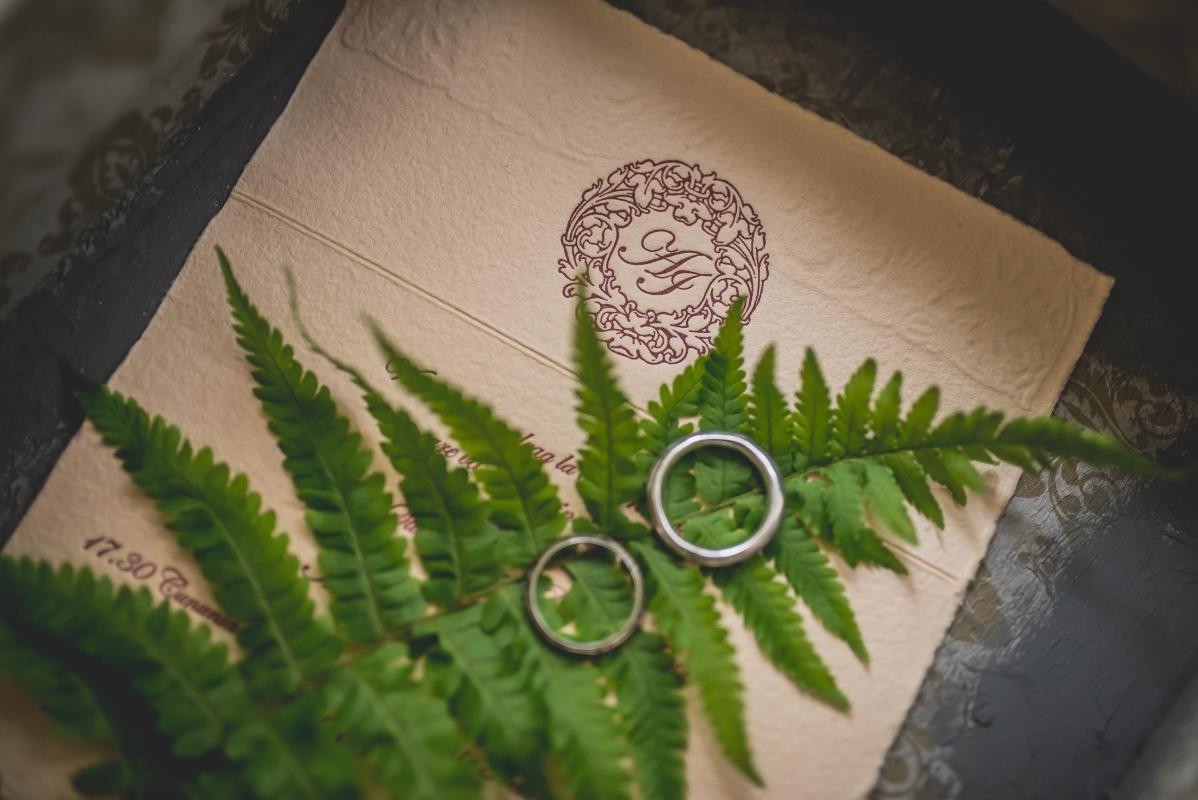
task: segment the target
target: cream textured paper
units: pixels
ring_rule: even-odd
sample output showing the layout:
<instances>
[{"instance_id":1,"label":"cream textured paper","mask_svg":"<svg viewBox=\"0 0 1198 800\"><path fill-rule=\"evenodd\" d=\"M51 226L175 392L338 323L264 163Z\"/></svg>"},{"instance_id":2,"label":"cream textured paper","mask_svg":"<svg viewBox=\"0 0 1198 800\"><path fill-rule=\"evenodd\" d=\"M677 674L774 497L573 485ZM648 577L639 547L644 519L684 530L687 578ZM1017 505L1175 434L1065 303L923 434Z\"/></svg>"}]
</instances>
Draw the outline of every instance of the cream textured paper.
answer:
<instances>
[{"instance_id":1,"label":"cream textured paper","mask_svg":"<svg viewBox=\"0 0 1198 800\"><path fill-rule=\"evenodd\" d=\"M585 190L626 163L678 159L730 182L759 217L769 269L745 337L752 360L769 341L779 344L779 376L790 393L804 346L815 346L834 387L868 354L876 357L884 374L901 368L909 392L937 382L946 407L990 406L1019 415L1049 412L1109 292L1110 280L1070 257L1059 245L774 95L630 16L591 0L411 2L354 1L315 58L289 105L194 251L148 329L111 381L252 477L308 564L315 559L278 452L269 438L232 336L212 247L223 244L251 294L294 340L279 266L295 267L310 328L327 344L387 380L359 320L362 311L379 318L405 348L446 378L487 399L559 460L578 449L567 344L573 301L563 297L562 235ZM688 776L693 797L849 798L866 793L1015 485L1017 471L1004 467L984 472L992 491L949 513L946 532L920 525L921 547L902 551L910 579L868 570L842 571L874 661L868 669L812 621L808 629L855 707L847 716L802 697L762 658L745 630L728 617L746 681L751 740L768 789L756 791L725 764L700 715L693 714ZM130 580L81 546L90 537L111 536L160 566L174 565L192 580L188 593L208 602L197 572L89 429L68 448L5 552L76 562ZM5 796L18 799L63 795L64 775L89 757L80 746L49 745L31 704L4 684L0 725L0 776ZM616 358L629 395L642 404L678 367ZM373 432L349 384L308 354L367 435ZM697 258L707 272L679 292L637 297L667 306L720 273L713 261ZM713 248L692 226L675 225L679 245ZM554 469L571 509L580 507L567 475Z\"/></svg>"}]
</instances>

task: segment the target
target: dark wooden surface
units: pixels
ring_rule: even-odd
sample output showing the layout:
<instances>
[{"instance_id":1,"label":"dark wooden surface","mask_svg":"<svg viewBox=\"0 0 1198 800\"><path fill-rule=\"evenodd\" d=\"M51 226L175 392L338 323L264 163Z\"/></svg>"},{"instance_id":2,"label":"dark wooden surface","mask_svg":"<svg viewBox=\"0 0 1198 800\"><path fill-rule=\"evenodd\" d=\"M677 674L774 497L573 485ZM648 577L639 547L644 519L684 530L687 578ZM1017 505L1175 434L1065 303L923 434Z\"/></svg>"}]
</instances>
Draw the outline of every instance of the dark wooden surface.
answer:
<instances>
[{"instance_id":1,"label":"dark wooden surface","mask_svg":"<svg viewBox=\"0 0 1198 800\"><path fill-rule=\"evenodd\" d=\"M774 90L1054 237L1072 252L1117 278L1116 289L1056 412L1116 432L1145 452L1175 463L1195 459L1198 364L1193 270L1198 267L1198 204L1194 199L1198 119L1194 109L1139 72L1045 4L1028 0L894 3L868 2L721 3L710 0L619 0L619 4ZM1198 667L1198 483L1147 483L1101 472L1063 470L1023 480L881 772L874 794L880 797L1102 797L1115 790L1130 769L1138 774L1128 792L1168 765L1153 746L1145 763L1136 761ZM302 2L201 110L178 143L165 147L116 220L0 323L0 542L10 533L81 420L68 393L77 372L99 381L110 374L146 325L205 224L219 208L338 13L336 4Z\"/></svg>"}]
</instances>

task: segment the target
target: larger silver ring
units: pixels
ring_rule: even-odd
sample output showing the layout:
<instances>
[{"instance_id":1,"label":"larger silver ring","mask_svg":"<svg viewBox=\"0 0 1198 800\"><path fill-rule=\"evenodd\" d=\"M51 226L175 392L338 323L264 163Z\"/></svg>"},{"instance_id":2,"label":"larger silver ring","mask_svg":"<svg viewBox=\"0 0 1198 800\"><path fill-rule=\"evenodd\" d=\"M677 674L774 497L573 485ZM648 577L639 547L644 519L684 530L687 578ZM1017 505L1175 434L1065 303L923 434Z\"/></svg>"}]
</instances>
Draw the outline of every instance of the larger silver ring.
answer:
<instances>
[{"instance_id":1,"label":"larger silver ring","mask_svg":"<svg viewBox=\"0 0 1198 800\"><path fill-rule=\"evenodd\" d=\"M638 627L644 608L644 582L640 567L628 550L617 542L604 536L578 534L566 537L555 542L542 552L527 575L526 605L534 627L543 638L557 648L576 655L595 656L611 651L629 639ZM537 589L540 578L552 558L565 549L581 545L590 545L605 549L613 553L629 573L633 584L633 610L629 618L619 630L600 640L581 641L565 636L555 631L544 616L537 600Z\"/></svg>"},{"instance_id":2,"label":"larger silver ring","mask_svg":"<svg viewBox=\"0 0 1198 800\"><path fill-rule=\"evenodd\" d=\"M770 456L748 437L735 433L707 431L691 434L674 442L663 451L649 473L647 495L653 525L665 543L684 557L709 567L718 567L742 562L762 550L777 532L784 514L784 496L780 471ZM685 454L708 445L726 447L741 453L759 470L765 485L766 497L766 511L760 526L747 538L732 545L718 549L702 547L685 539L669 520L664 500L666 478L669 472Z\"/></svg>"}]
</instances>

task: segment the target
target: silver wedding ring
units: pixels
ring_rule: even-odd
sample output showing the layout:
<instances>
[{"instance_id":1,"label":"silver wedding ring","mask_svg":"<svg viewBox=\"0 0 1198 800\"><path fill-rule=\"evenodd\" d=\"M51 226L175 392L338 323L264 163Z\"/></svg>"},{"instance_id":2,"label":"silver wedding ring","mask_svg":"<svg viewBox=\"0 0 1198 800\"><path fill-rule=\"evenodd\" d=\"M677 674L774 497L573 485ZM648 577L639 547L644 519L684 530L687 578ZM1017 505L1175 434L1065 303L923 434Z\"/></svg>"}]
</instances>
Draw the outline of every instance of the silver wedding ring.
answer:
<instances>
[{"instance_id":1,"label":"silver wedding ring","mask_svg":"<svg viewBox=\"0 0 1198 800\"><path fill-rule=\"evenodd\" d=\"M628 550L617 542L605 536L579 534L566 537L555 542L542 552L527 574L526 605L534 627L542 637L554 646L569 653L586 656L595 656L611 651L629 639L638 627L644 608L644 580L639 566ZM586 545L605 549L613 553L630 575L633 587L633 609L630 616L619 630L599 640L582 641L568 637L553 629L541 610L537 597L538 584L542 575L553 557L569 548Z\"/></svg>"},{"instance_id":2,"label":"silver wedding ring","mask_svg":"<svg viewBox=\"0 0 1198 800\"><path fill-rule=\"evenodd\" d=\"M704 431L688 435L674 442L663 451L649 473L647 491L647 497L653 525L664 542L684 557L708 567L719 567L742 562L762 550L777 532L784 514L784 496L780 471L770 456L748 437L736 433ZM741 453L756 467L763 479L766 495L766 511L760 526L747 538L723 548L706 548L686 540L670 521L664 500L666 479L669 472L685 454L708 445L728 448Z\"/></svg>"}]
</instances>

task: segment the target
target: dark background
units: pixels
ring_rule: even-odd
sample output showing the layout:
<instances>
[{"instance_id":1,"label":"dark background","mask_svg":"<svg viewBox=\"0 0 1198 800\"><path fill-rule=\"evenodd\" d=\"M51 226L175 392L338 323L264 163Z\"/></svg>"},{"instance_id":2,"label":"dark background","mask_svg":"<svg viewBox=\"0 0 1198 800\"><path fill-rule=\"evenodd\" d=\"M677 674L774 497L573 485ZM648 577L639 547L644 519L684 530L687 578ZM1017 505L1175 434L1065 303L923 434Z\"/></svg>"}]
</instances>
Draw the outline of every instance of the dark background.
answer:
<instances>
[{"instance_id":1,"label":"dark background","mask_svg":"<svg viewBox=\"0 0 1198 800\"><path fill-rule=\"evenodd\" d=\"M1196 228L1198 17L1194 4L1008 0L970 2L615 0L623 7L781 94L1034 227L1117 280L1113 294L1055 413L1115 433L1148 455L1173 463L1193 462L1198 438L1198 324L1195 311ZM0 0L0 543L7 538L81 420L68 394L76 374L106 379L142 331L195 241L278 114L340 7L315 0L239 0L218 11L201 2ZM1196 797L1198 791L1198 482L1149 483L1098 470L1061 469L1023 479L878 778L877 797L950 798Z\"/></svg>"}]
</instances>

